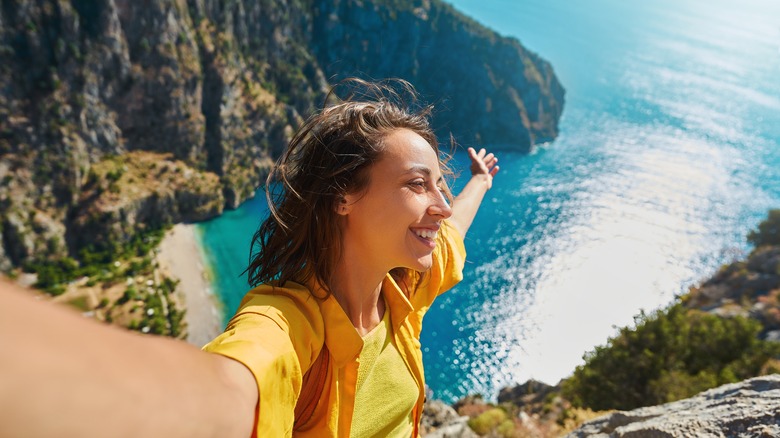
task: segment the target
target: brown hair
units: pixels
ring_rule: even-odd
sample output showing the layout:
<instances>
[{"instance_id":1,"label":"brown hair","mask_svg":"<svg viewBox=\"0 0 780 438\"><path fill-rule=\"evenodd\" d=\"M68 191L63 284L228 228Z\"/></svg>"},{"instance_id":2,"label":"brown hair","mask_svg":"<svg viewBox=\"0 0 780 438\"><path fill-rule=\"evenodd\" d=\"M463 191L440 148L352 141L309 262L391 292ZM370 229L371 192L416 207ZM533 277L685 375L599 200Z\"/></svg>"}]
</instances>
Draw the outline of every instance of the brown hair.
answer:
<instances>
[{"instance_id":1,"label":"brown hair","mask_svg":"<svg viewBox=\"0 0 780 438\"><path fill-rule=\"evenodd\" d=\"M375 83L349 78L333 88L327 98L338 101L309 118L295 135L269 175L265 187L270 214L253 236L247 273L249 284L255 286L275 280L282 286L288 281L306 283L313 275L329 294L331 290L332 271L341 255L341 231L335 209L343 196L365 190L369 183L369 168L381 158L384 138L397 129L409 129L424 138L439 156L438 142L429 124L431 106L417 106L415 111L410 105L417 103L417 94L408 82L398 79ZM397 269L392 272L396 280L405 282L414 271L406 269ZM343 86L349 87L351 93L342 100L335 98L336 89ZM405 106L404 97L411 98ZM447 166L441 163L444 172Z\"/></svg>"}]
</instances>

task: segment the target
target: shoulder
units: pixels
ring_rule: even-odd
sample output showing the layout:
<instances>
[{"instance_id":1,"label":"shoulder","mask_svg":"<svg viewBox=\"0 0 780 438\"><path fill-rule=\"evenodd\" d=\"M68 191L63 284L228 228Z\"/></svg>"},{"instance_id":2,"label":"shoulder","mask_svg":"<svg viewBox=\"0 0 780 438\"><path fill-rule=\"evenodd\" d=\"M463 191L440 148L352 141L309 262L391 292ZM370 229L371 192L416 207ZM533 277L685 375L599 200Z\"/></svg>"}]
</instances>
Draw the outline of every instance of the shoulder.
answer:
<instances>
[{"instance_id":1,"label":"shoulder","mask_svg":"<svg viewBox=\"0 0 780 438\"><path fill-rule=\"evenodd\" d=\"M324 322L318 301L306 287L289 281L284 287L266 284L254 288L245 295L236 313L229 321L224 333L207 346L207 350L232 341L242 340L244 348L253 349L259 348L280 351L287 350L294 351L302 368L306 369L318 354L324 342Z\"/></svg>"},{"instance_id":2,"label":"shoulder","mask_svg":"<svg viewBox=\"0 0 780 438\"><path fill-rule=\"evenodd\" d=\"M457 229L448 221L443 221L437 237L437 244L433 256L433 264L430 272L434 276L438 276L451 274L460 275L465 264L466 252L463 238Z\"/></svg>"},{"instance_id":3,"label":"shoulder","mask_svg":"<svg viewBox=\"0 0 780 438\"><path fill-rule=\"evenodd\" d=\"M447 220L443 221L439 232L439 236L437 246L437 250L442 251L453 252L453 251L465 258L466 250L465 251L464 239L462 235L450 221Z\"/></svg>"},{"instance_id":4,"label":"shoulder","mask_svg":"<svg viewBox=\"0 0 780 438\"><path fill-rule=\"evenodd\" d=\"M291 325L291 323L306 323L314 329L321 328L323 320L318 301L312 294L307 287L293 282L287 282L283 287L273 284L263 284L249 291L244 297L236 312L236 316L247 314L256 314L266 316L276 321L282 325Z\"/></svg>"}]
</instances>

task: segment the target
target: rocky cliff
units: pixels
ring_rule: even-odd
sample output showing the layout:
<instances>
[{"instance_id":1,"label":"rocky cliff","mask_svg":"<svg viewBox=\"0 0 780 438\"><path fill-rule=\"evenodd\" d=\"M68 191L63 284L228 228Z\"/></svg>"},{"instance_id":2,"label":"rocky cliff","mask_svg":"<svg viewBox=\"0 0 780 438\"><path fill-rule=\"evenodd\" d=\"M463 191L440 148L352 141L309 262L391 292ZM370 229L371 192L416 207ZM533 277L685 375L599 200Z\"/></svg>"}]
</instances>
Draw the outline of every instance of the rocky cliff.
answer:
<instances>
[{"instance_id":1,"label":"rocky cliff","mask_svg":"<svg viewBox=\"0 0 780 438\"><path fill-rule=\"evenodd\" d=\"M410 80L420 91L440 108L433 122L439 132L454 132L461 142L509 146L516 149L527 150L535 143L551 140L557 135L557 121L561 115L564 91L556 79L549 64L526 49L515 39L503 38L461 14L446 3L426 0L405 4L389 1L368 2L356 0L335 1L317 0L315 4L313 51L328 77L338 78L350 75L361 75L374 78L401 77Z\"/></svg>"},{"instance_id":2,"label":"rocky cliff","mask_svg":"<svg viewBox=\"0 0 780 438\"><path fill-rule=\"evenodd\" d=\"M135 233L170 222L201 220L220 214L225 205L231 209L253 194L269 165L306 114L321 103L330 84L347 74L378 78L394 76L410 80L438 108L434 121L443 138L451 131L461 143L484 142L527 150L535 143L555 138L564 92L547 63L512 39L500 37L437 0L380 1L334 0L163 0L127 1L8 0L0 4L0 269L6 270L32 262L69 255L78 258L82 249L105 250L107 243L130 238Z\"/></svg>"},{"instance_id":3,"label":"rocky cliff","mask_svg":"<svg viewBox=\"0 0 780 438\"><path fill-rule=\"evenodd\" d=\"M724 266L714 275L698 286L692 287L687 295L682 298L686 308L701 309L723 317L743 316L758 320L762 326L760 338L780 343L780 245L762 245L752 251L746 259L735 261Z\"/></svg>"}]
</instances>

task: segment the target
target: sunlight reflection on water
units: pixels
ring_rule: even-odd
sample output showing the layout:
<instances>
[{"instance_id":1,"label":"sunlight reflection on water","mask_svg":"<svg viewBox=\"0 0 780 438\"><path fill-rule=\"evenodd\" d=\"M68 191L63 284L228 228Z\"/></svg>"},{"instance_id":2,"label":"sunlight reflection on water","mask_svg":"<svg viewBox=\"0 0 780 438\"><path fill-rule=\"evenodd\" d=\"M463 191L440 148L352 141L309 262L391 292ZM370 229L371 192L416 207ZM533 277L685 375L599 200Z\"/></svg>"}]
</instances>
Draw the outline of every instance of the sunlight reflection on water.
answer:
<instances>
[{"instance_id":1,"label":"sunlight reflection on water","mask_svg":"<svg viewBox=\"0 0 780 438\"><path fill-rule=\"evenodd\" d=\"M453 381L453 368L462 372L456 388L447 388L436 395L457 398L458 393L490 393L510 382L532 377L552 384L568 374L581 362L581 355L615 333L615 327L630 325L641 308L650 311L671 301L674 296L708 274L718 264L742 255L746 248L739 221L745 218L746 199L752 198L761 208L747 200L748 207L760 210L771 203L768 195L754 188L759 184L753 174L744 171L747 165L742 149L732 144L729 130L722 137L667 125L629 123L601 118L596 123L579 120L577 135L570 135L555 144L555 147L530 158L510 155L504 161L504 169L517 166L518 176L502 175L503 181L497 180L492 197L502 200L488 206L491 217L484 229L481 224L467 241L471 260L477 261L453 297L445 297L438 310L457 308L443 327L435 322L433 345L440 347L451 337L451 349L425 350L447 365L436 364L439 374L431 380Z\"/></svg>"},{"instance_id":2,"label":"sunlight reflection on water","mask_svg":"<svg viewBox=\"0 0 780 438\"><path fill-rule=\"evenodd\" d=\"M467 239L470 260L464 281L451 296L444 295L427 316L423 340L427 376L436 396L446 400L477 392L492 398L500 387L532 377L551 383L571 373L585 352L605 342L618 326L630 325L641 308L650 311L664 305L725 263L741 256L749 249L744 237L772 207L780 205L779 144L780 134L780 83L774 79L780 66L776 50L780 27L769 11L779 5L753 1L738 7L728 2L626 4L605 0L582 4L530 1L521 5L506 1L494 4L483 16L511 35L513 28L552 62L568 90L560 137L552 145L529 157L502 155L502 172ZM480 19L481 1L459 0L454 2Z\"/></svg>"},{"instance_id":3,"label":"sunlight reflection on water","mask_svg":"<svg viewBox=\"0 0 780 438\"><path fill-rule=\"evenodd\" d=\"M480 20L506 33L519 35L528 48L550 59L568 94L559 138L528 156L502 152L502 170L467 237L468 260L463 283L437 300L425 319L422 341L427 381L436 397L450 402L472 392L494 397L499 388L532 377L552 383L571 373L585 352L606 341L616 327L630 324L640 309L652 311L749 249L744 235L764 217L767 209L780 206L780 85L779 23L780 3L767 2L757 9L758 0L743 3L661 0L654 2L516 0L459 0L452 2ZM260 200L255 200L203 226L209 251L216 255L218 289L230 307L236 306L247 286L237 278L247 254L247 240L266 211ZM460 153L455 158L464 170L468 160Z\"/></svg>"}]
</instances>

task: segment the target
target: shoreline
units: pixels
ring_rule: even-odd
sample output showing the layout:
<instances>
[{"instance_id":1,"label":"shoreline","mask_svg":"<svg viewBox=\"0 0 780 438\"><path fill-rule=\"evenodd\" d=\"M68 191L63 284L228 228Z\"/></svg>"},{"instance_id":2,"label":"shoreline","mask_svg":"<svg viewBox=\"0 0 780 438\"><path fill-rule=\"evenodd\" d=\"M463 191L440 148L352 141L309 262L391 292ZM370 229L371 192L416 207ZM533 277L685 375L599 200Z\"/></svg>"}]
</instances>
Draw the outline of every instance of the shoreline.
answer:
<instances>
[{"instance_id":1,"label":"shoreline","mask_svg":"<svg viewBox=\"0 0 780 438\"><path fill-rule=\"evenodd\" d=\"M183 301L183 306L186 311L185 318L187 326L187 342L200 348L222 332L222 305L211 287L211 275L200 244L194 224L180 224L175 225L168 231L160 244L157 259L162 270L175 279L180 281L176 292Z\"/></svg>"}]
</instances>

